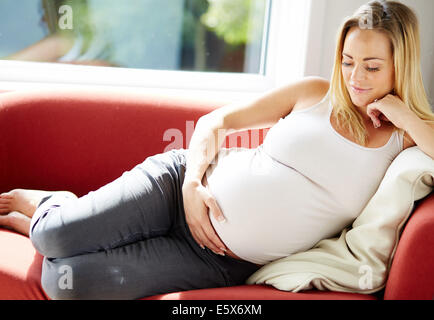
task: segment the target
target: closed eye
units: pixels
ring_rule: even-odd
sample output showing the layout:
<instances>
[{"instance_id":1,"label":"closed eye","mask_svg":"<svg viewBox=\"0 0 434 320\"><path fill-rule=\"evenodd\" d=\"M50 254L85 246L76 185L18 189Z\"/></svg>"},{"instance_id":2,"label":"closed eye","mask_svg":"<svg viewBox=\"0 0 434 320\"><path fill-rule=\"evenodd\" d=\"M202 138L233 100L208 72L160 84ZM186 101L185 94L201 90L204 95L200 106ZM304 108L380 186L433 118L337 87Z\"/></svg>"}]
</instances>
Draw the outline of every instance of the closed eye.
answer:
<instances>
[{"instance_id":1,"label":"closed eye","mask_svg":"<svg viewBox=\"0 0 434 320\"><path fill-rule=\"evenodd\" d=\"M368 68L370 67L366 68L366 70L368 70L370 72L377 72L381 69L377 68ZM345 63L344 62L341 64L345 67L347 67L351 66L351 64Z\"/></svg>"}]
</instances>

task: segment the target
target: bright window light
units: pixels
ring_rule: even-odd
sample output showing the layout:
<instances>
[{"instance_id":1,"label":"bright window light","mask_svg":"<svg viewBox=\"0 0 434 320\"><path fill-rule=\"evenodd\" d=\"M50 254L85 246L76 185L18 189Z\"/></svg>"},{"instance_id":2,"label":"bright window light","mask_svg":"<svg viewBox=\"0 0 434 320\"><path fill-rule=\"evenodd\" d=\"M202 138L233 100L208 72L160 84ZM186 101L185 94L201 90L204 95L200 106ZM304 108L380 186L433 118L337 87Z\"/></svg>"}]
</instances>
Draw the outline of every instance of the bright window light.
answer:
<instances>
[{"instance_id":1,"label":"bright window light","mask_svg":"<svg viewBox=\"0 0 434 320\"><path fill-rule=\"evenodd\" d=\"M213 93L217 96L226 93L231 97L259 93L302 76L303 71L310 1L284 0L127 0L123 1L111 0L1 0L0 5L0 38L0 82L3 90L26 88L85 86L112 86L121 88L189 91Z\"/></svg>"}]
</instances>

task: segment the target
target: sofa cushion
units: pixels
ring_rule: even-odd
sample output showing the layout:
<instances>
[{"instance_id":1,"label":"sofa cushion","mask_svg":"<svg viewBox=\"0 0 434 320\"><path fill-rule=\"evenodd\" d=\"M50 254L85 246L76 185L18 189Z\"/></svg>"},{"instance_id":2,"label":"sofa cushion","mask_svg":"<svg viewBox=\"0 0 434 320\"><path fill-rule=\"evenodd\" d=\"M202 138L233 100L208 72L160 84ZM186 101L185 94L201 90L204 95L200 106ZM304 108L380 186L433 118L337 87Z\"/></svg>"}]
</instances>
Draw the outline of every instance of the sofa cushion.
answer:
<instances>
[{"instance_id":1,"label":"sofa cushion","mask_svg":"<svg viewBox=\"0 0 434 320\"><path fill-rule=\"evenodd\" d=\"M241 285L239 286L194 290L179 292L157 295L145 298L142 300L376 300L377 296L371 295L337 292L312 290L304 292L296 293L278 290L271 286L263 285Z\"/></svg>"},{"instance_id":2,"label":"sofa cushion","mask_svg":"<svg viewBox=\"0 0 434 320\"><path fill-rule=\"evenodd\" d=\"M0 229L0 299L5 300L39 300L49 299L42 288L40 279L41 275L43 257L34 249L29 238L11 231L4 229ZM263 285L242 285L232 287L203 289L199 290L194 290L164 294L142 298L145 300L306 300L333 300L337 299L358 300L375 300L376 296L368 295L331 292L310 291L302 293L294 293L276 290L275 288Z\"/></svg>"},{"instance_id":3,"label":"sofa cushion","mask_svg":"<svg viewBox=\"0 0 434 320\"><path fill-rule=\"evenodd\" d=\"M42 261L43 257L34 249L29 238L14 232L4 229L0 229L0 299L22 300L33 299L48 299L42 288L40 279L42 266Z\"/></svg>"}]
</instances>

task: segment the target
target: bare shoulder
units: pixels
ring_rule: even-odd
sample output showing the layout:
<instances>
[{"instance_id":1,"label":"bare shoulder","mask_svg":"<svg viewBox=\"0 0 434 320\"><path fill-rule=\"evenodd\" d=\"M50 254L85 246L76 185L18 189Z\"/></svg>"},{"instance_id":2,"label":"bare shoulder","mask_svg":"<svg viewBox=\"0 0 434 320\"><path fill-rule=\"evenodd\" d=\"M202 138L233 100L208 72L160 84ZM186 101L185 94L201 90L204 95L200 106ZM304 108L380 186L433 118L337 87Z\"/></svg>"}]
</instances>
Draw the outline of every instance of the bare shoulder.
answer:
<instances>
[{"instance_id":1,"label":"bare shoulder","mask_svg":"<svg viewBox=\"0 0 434 320\"><path fill-rule=\"evenodd\" d=\"M298 99L292 111L305 109L310 107L320 102L324 97L327 93L330 87L330 82L324 78L314 76L316 77L308 77L304 79L304 84L302 92L299 93Z\"/></svg>"}]
</instances>

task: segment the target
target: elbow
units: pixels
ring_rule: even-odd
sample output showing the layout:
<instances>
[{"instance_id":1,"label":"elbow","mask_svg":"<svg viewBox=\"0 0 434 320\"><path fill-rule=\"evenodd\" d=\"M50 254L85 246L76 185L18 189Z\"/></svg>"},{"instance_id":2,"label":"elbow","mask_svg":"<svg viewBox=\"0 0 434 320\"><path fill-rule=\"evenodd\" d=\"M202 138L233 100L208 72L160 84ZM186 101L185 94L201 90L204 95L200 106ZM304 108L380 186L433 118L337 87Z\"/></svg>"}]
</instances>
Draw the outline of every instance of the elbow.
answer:
<instances>
[{"instance_id":1,"label":"elbow","mask_svg":"<svg viewBox=\"0 0 434 320\"><path fill-rule=\"evenodd\" d=\"M197 126L204 126L210 129L227 129L226 124L226 120L224 114L218 109L215 110L205 115L204 115L198 119L197 124Z\"/></svg>"}]
</instances>

